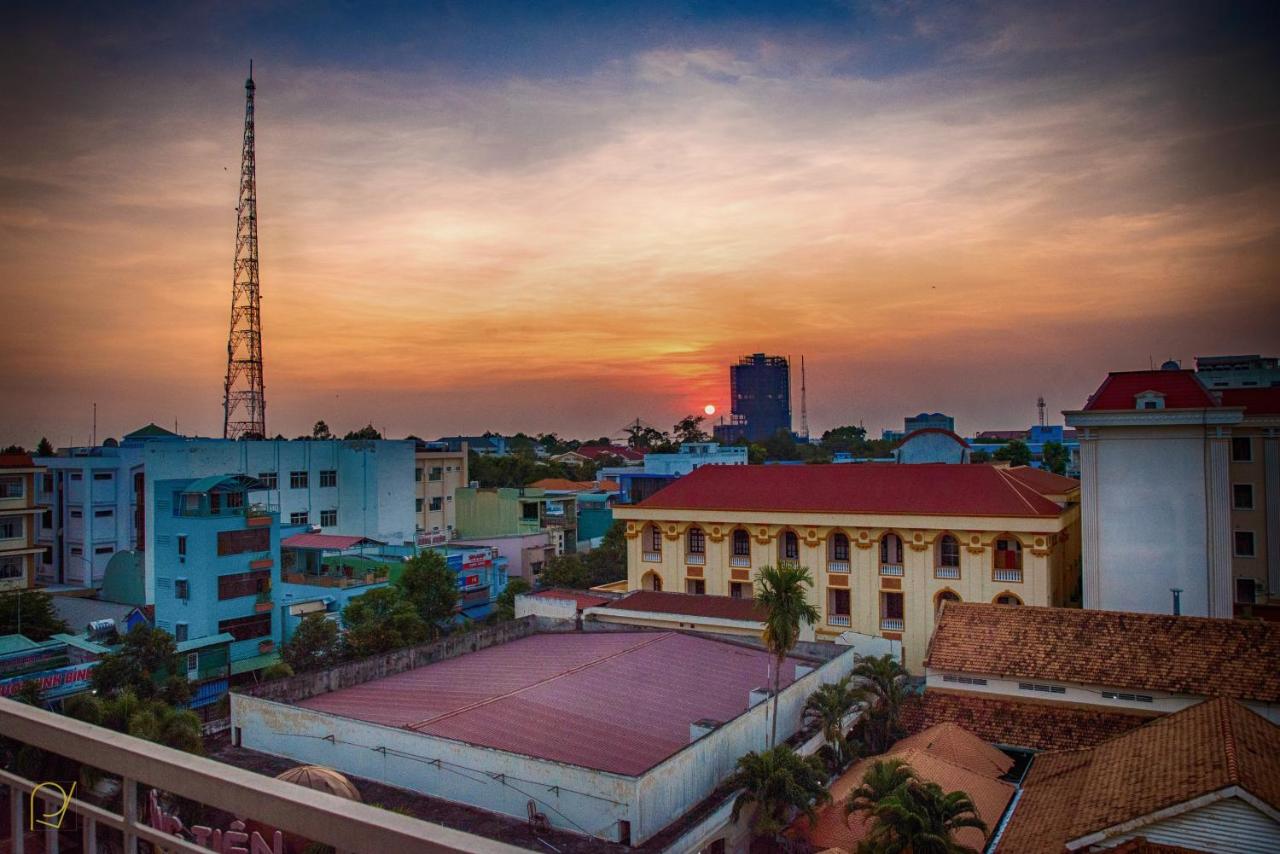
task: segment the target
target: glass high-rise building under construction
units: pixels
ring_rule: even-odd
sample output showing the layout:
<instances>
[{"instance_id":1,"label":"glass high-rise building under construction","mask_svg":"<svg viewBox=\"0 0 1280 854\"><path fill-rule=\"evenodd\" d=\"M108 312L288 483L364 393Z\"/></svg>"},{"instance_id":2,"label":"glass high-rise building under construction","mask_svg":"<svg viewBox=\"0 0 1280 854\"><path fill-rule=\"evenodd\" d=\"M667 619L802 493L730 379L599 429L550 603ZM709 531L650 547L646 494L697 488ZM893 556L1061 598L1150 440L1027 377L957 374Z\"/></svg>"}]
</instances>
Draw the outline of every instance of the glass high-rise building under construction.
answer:
<instances>
[{"instance_id":1,"label":"glass high-rise building under construction","mask_svg":"<svg viewBox=\"0 0 1280 854\"><path fill-rule=\"evenodd\" d=\"M775 435L780 430L791 433L790 371L789 360L785 357L759 353L742 357L736 365L730 366L731 400L731 419L729 423L716 425L714 429L717 441L732 442L744 437L753 442L763 440Z\"/></svg>"}]
</instances>

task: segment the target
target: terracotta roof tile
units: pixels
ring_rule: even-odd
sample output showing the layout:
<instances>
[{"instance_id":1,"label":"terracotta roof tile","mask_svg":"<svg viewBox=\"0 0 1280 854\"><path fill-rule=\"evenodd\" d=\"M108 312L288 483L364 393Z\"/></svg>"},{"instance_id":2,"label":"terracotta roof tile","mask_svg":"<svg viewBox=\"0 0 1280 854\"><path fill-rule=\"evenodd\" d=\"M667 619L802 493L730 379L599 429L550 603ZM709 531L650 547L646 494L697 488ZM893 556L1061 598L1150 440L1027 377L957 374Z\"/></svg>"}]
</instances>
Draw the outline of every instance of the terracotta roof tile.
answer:
<instances>
[{"instance_id":1,"label":"terracotta roof tile","mask_svg":"<svg viewBox=\"0 0 1280 854\"><path fill-rule=\"evenodd\" d=\"M1006 476L1014 478L1044 496L1060 495L1071 492L1080 488L1080 481L1075 479L1055 474L1048 471L1027 466L1019 466L1008 468L1000 469Z\"/></svg>"},{"instance_id":2,"label":"terracotta roof tile","mask_svg":"<svg viewBox=\"0 0 1280 854\"><path fill-rule=\"evenodd\" d=\"M1031 606L1012 608L989 604L948 602L942 609L926 655L926 666L934 670L1161 691L1201 696L1221 695L1243 700L1280 703L1280 624L1256 621Z\"/></svg>"},{"instance_id":3,"label":"terracotta roof tile","mask_svg":"<svg viewBox=\"0 0 1280 854\"><path fill-rule=\"evenodd\" d=\"M919 748L961 767L993 778L1003 776L1013 767L1014 761L1010 756L952 721L935 725L902 739L894 746L895 750Z\"/></svg>"},{"instance_id":4,"label":"terracotta roof tile","mask_svg":"<svg viewBox=\"0 0 1280 854\"><path fill-rule=\"evenodd\" d=\"M1155 391L1163 394L1165 407L1170 409L1209 408L1219 405L1192 370L1146 370L1147 371L1112 372L1084 406L1083 410L1132 410L1136 408L1136 396L1145 391Z\"/></svg>"},{"instance_id":5,"label":"terracotta roof tile","mask_svg":"<svg viewBox=\"0 0 1280 854\"><path fill-rule=\"evenodd\" d=\"M564 478L545 478L529 484L529 487L552 491L571 491L575 492L596 491L619 491L620 487L616 482L611 480L591 481L577 481Z\"/></svg>"},{"instance_id":6,"label":"terracotta roof tile","mask_svg":"<svg viewBox=\"0 0 1280 854\"><path fill-rule=\"evenodd\" d=\"M608 607L627 610L755 622L762 622L766 616L751 599L739 599L728 596L692 594L656 591L635 591L622 598L610 601Z\"/></svg>"},{"instance_id":7,"label":"terracotta roof tile","mask_svg":"<svg viewBox=\"0 0 1280 854\"><path fill-rule=\"evenodd\" d=\"M1036 758L1024 783L1024 792L1001 841L1000 851L1059 851L1068 843L1235 785L1272 807L1280 809L1280 728L1234 701L1216 697L1084 750L1044 754Z\"/></svg>"},{"instance_id":8,"label":"terracotta roof tile","mask_svg":"<svg viewBox=\"0 0 1280 854\"><path fill-rule=\"evenodd\" d=\"M33 457L27 453L13 453L11 454L0 454L0 468L29 468L34 467Z\"/></svg>"},{"instance_id":9,"label":"terracotta roof tile","mask_svg":"<svg viewBox=\"0 0 1280 854\"><path fill-rule=\"evenodd\" d=\"M634 506L645 509L688 509L776 512L893 513L928 515L951 515L1055 518L1064 510L1032 488L988 465L928 464L907 465L870 463L851 465L757 466L702 466Z\"/></svg>"},{"instance_id":10,"label":"terracotta roof tile","mask_svg":"<svg viewBox=\"0 0 1280 854\"><path fill-rule=\"evenodd\" d=\"M972 799L979 815L988 826L989 832L995 829L1015 791L1014 784L998 779L1001 774L984 773L949 760L943 747L955 749L962 741L968 741L961 753L970 758L985 750L1000 753L973 735L956 728L930 747L927 742L909 739L898 742L883 755L860 760L830 785L831 803L818 810L818 818L812 825L802 816L792 826L792 833L819 848L834 847L854 852L870 830L870 822L865 814L845 814L845 803L850 793L859 786L865 773L874 761L891 757L904 759L923 781L937 783L945 792L964 791ZM975 828L965 828L956 834L957 842L981 851L988 836Z\"/></svg>"},{"instance_id":11,"label":"terracotta roof tile","mask_svg":"<svg viewBox=\"0 0 1280 854\"><path fill-rule=\"evenodd\" d=\"M1139 727L1151 719L1151 715L1086 709L1048 701L1000 699L996 697L928 689L922 697L909 699L903 706L902 719L907 731L916 732L941 722L953 722L988 742L1015 747L1040 750L1063 749L1091 746L1105 739Z\"/></svg>"}]
</instances>

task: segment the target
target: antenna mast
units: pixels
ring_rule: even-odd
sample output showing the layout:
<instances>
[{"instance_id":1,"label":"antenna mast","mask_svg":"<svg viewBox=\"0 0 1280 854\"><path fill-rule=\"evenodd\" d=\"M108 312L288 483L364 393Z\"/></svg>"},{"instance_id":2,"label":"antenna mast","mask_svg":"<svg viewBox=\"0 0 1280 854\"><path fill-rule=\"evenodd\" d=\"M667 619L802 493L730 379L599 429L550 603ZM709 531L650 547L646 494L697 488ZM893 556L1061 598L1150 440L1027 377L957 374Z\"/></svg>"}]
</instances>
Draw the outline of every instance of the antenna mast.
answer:
<instances>
[{"instance_id":1,"label":"antenna mast","mask_svg":"<svg viewBox=\"0 0 1280 854\"><path fill-rule=\"evenodd\" d=\"M246 104L238 203L230 328L227 350L228 359L224 393L224 438L236 439L245 437L266 438L260 311L258 233L257 226L254 108L255 85L250 61L249 78L245 82Z\"/></svg>"},{"instance_id":2,"label":"antenna mast","mask_svg":"<svg viewBox=\"0 0 1280 854\"><path fill-rule=\"evenodd\" d=\"M807 394L805 364L805 358L802 354L801 360L802 376L801 399L801 434L807 440L809 437L809 428L807 418Z\"/></svg>"},{"instance_id":3,"label":"antenna mast","mask_svg":"<svg viewBox=\"0 0 1280 854\"><path fill-rule=\"evenodd\" d=\"M1039 426L1044 427L1046 423L1046 402L1042 395L1038 397L1037 405L1039 416Z\"/></svg>"}]
</instances>

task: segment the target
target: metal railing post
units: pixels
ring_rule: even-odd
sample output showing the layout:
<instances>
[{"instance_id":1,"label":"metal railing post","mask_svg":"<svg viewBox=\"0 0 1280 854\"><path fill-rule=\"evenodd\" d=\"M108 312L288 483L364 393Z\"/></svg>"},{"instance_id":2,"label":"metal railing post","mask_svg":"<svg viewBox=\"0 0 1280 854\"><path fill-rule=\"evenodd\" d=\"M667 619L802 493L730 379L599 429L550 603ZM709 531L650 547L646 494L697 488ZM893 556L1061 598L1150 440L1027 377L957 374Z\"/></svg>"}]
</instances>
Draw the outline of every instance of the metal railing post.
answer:
<instances>
[{"instance_id":1,"label":"metal railing post","mask_svg":"<svg viewBox=\"0 0 1280 854\"><path fill-rule=\"evenodd\" d=\"M45 850L46 854L58 854L59 850L59 828L51 825L46 825L44 834L45 838ZM45 816L51 816L57 812L57 806L50 798L42 797L41 802L42 802ZM65 820L65 811L62 816Z\"/></svg>"},{"instance_id":2,"label":"metal railing post","mask_svg":"<svg viewBox=\"0 0 1280 854\"><path fill-rule=\"evenodd\" d=\"M23 791L15 785L9 785L10 806L11 850L14 854L24 854L25 848L25 838L26 816L23 809Z\"/></svg>"},{"instance_id":3,"label":"metal railing post","mask_svg":"<svg viewBox=\"0 0 1280 854\"><path fill-rule=\"evenodd\" d=\"M138 819L137 798L137 786L135 781L127 777L122 777L122 814L125 825L123 836L125 854L138 854L138 839L134 829Z\"/></svg>"}]
</instances>

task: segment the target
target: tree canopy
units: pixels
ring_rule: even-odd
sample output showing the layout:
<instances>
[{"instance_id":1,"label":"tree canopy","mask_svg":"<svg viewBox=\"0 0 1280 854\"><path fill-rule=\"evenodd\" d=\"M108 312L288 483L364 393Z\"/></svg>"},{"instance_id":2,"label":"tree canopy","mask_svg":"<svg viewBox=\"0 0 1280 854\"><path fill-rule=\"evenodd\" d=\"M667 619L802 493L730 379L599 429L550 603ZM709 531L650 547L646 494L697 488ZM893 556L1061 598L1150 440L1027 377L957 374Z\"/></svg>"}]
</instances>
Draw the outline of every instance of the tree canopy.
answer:
<instances>
[{"instance_id":1,"label":"tree canopy","mask_svg":"<svg viewBox=\"0 0 1280 854\"><path fill-rule=\"evenodd\" d=\"M345 637L348 648L357 658L377 654L426 641L431 636L431 630L414 605L393 586L373 589L351 600L341 614L347 629Z\"/></svg>"},{"instance_id":2,"label":"tree canopy","mask_svg":"<svg viewBox=\"0 0 1280 854\"><path fill-rule=\"evenodd\" d=\"M125 636L122 646L116 651L105 655L91 674L94 690L104 697L127 693L143 701L158 699L175 706L184 705L190 698L190 689L182 659L177 651L174 639L168 632L139 623Z\"/></svg>"},{"instance_id":3,"label":"tree canopy","mask_svg":"<svg viewBox=\"0 0 1280 854\"><path fill-rule=\"evenodd\" d=\"M57 614L51 597L46 592L35 590L26 590L0 594L0 634L21 634L35 641L47 640L52 634L65 633L70 629Z\"/></svg>"},{"instance_id":4,"label":"tree canopy","mask_svg":"<svg viewBox=\"0 0 1280 854\"><path fill-rule=\"evenodd\" d=\"M1024 441L1015 439L996 450L992 455L992 459L1009 462L1012 466L1023 466L1030 465L1032 457L1029 447Z\"/></svg>"},{"instance_id":5,"label":"tree canopy","mask_svg":"<svg viewBox=\"0 0 1280 854\"><path fill-rule=\"evenodd\" d=\"M282 659L297 673L326 668L342 659L342 641L337 623L321 613L306 614L295 629L289 641L282 646Z\"/></svg>"},{"instance_id":6,"label":"tree canopy","mask_svg":"<svg viewBox=\"0 0 1280 854\"><path fill-rule=\"evenodd\" d=\"M814 624L820 616L816 608L807 601L807 588L814 586L808 569L792 562L784 562L777 566L761 566L755 577L755 602L766 614L763 638L765 644L775 656L776 665L773 669L773 711L770 744L776 743L778 703L781 671L787 655L799 640L801 624Z\"/></svg>"},{"instance_id":7,"label":"tree canopy","mask_svg":"<svg viewBox=\"0 0 1280 854\"><path fill-rule=\"evenodd\" d=\"M453 619L459 599L457 574L449 568L444 557L433 549L422 552L406 562L400 576L394 583L401 595L412 605L431 631L432 636L439 636L442 624Z\"/></svg>"}]
</instances>

